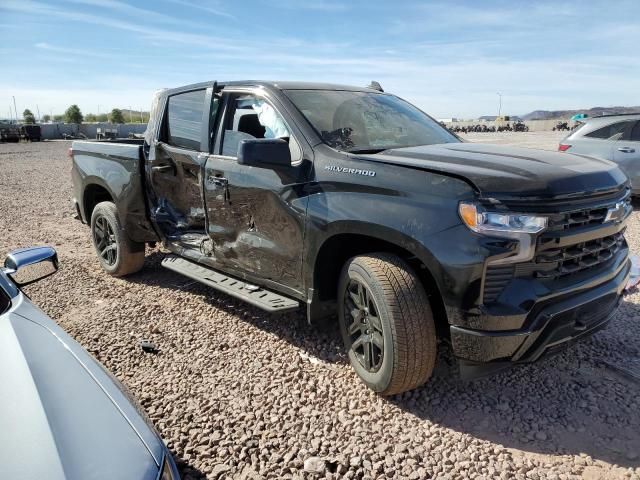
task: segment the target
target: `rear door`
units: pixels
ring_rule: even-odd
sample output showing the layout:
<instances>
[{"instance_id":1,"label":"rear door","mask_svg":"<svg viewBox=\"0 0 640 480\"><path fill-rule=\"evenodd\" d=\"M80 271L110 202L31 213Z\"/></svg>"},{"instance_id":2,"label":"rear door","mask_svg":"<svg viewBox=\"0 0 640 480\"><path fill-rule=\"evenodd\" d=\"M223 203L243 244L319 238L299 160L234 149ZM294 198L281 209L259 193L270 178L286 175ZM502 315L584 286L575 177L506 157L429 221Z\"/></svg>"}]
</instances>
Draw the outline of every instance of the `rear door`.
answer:
<instances>
[{"instance_id":1,"label":"rear door","mask_svg":"<svg viewBox=\"0 0 640 480\"><path fill-rule=\"evenodd\" d=\"M242 90L230 91L225 87L224 96L225 111L220 124L213 153L206 162L204 189L208 222L208 231L213 243L215 260L222 268L234 273L272 282L296 292L302 292L301 266L307 196L302 192L311 172L312 150L278 101L263 91ZM240 141L252 138L286 138L289 142L292 159L291 165L286 167L262 168L237 164L237 154Z\"/></svg>"},{"instance_id":2,"label":"rear door","mask_svg":"<svg viewBox=\"0 0 640 480\"><path fill-rule=\"evenodd\" d=\"M150 148L147 169L148 182L150 189L150 217L165 238L177 238L188 233L205 234L205 216L202 186L204 167L210 146L209 127L216 115L219 98L214 95L215 85L171 93L165 102L163 120L158 129L157 139Z\"/></svg>"},{"instance_id":3,"label":"rear door","mask_svg":"<svg viewBox=\"0 0 640 480\"><path fill-rule=\"evenodd\" d=\"M629 126L621 139L615 142L613 153L613 159L627 174L630 178L634 192L637 193L640 191L640 121L635 121Z\"/></svg>"},{"instance_id":4,"label":"rear door","mask_svg":"<svg viewBox=\"0 0 640 480\"><path fill-rule=\"evenodd\" d=\"M574 144L570 152L584 154L608 160L614 160L614 147L617 141L623 136L625 132L634 122L626 120L619 120L592 131L579 138ZM568 143L573 143L569 140Z\"/></svg>"}]
</instances>

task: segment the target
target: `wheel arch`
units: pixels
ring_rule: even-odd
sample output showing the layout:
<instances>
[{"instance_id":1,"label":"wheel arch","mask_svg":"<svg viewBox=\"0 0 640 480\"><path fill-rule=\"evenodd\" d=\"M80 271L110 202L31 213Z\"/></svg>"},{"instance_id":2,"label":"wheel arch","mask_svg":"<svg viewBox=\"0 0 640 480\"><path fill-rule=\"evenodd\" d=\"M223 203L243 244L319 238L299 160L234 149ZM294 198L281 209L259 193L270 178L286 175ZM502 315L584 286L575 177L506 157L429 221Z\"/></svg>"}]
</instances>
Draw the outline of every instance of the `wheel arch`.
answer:
<instances>
[{"instance_id":1,"label":"wheel arch","mask_svg":"<svg viewBox=\"0 0 640 480\"><path fill-rule=\"evenodd\" d=\"M101 180L96 178L86 183L86 184L83 190L82 201L82 212L85 217L85 220L88 225L91 221L91 215L96 205L104 201L109 201L115 203L115 196L111 190Z\"/></svg>"},{"instance_id":2,"label":"wheel arch","mask_svg":"<svg viewBox=\"0 0 640 480\"><path fill-rule=\"evenodd\" d=\"M348 229L345 225L334 225L314 250L307 265L311 267L306 279L313 293L311 303L316 303L316 308L308 308L309 322L329 316L329 312L335 312L335 306L339 276L346 261L355 256L375 252L385 252L394 253L407 262L418 276L430 299L439 336L448 336L449 330L442 292L437 276L440 271L440 265L429 250L412 238L398 231L375 225L364 224L359 222L353 225L350 221Z\"/></svg>"}]
</instances>

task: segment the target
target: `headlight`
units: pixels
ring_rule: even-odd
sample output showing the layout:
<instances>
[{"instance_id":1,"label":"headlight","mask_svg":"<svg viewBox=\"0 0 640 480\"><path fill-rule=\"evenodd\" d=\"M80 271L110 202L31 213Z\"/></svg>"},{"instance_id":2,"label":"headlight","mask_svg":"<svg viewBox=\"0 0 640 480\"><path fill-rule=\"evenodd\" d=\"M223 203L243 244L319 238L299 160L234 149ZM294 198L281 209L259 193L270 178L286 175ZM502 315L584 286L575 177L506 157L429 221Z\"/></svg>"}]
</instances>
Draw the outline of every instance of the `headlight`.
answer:
<instances>
[{"instance_id":1,"label":"headlight","mask_svg":"<svg viewBox=\"0 0 640 480\"><path fill-rule=\"evenodd\" d=\"M545 229L547 225L547 217L519 214L506 214L494 212L487 212L483 208L472 203L464 202L459 203L459 214L464 223L472 230L479 233L495 234L504 233L526 233L535 234Z\"/></svg>"}]
</instances>

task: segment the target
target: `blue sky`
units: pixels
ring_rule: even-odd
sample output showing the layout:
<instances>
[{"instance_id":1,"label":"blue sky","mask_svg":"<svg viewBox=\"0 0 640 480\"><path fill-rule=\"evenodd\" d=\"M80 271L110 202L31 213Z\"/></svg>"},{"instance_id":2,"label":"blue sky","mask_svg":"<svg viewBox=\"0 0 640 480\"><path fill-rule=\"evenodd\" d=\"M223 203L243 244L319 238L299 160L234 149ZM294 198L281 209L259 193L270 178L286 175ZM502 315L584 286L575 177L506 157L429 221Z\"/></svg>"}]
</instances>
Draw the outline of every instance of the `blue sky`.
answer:
<instances>
[{"instance_id":1,"label":"blue sky","mask_svg":"<svg viewBox=\"0 0 640 480\"><path fill-rule=\"evenodd\" d=\"M84 112L104 112L114 107L148 109L153 90L206 80L230 80L251 78L319 81L363 85L375 78L387 90L408 99L436 117L469 117L497 113L497 92L503 92L504 114L523 114L535 109L557 109L640 104L640 0L578 1L432 1L238 0L233 2L210 0L55 0L0 0L0 117L6 117L14 94L20 114L27 107L45 113L61 113L70 103L77 103Z\"/></svg>"}]
</instances>

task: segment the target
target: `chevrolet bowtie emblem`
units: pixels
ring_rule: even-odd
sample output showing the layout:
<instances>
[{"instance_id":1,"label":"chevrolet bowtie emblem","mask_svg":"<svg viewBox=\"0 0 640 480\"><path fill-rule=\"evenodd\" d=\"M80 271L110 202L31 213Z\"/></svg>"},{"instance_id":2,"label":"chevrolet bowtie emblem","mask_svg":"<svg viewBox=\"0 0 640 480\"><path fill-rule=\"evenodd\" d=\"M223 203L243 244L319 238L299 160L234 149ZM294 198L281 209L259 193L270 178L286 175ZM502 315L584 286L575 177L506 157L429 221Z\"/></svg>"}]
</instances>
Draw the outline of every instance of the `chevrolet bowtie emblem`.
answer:
<instances>
[{"instance_id":1,"label":"chevrolet bowtie emblem","mask_svg":"<svg viewBox=\"0 0 640 480\"><path fill-rule=\"evenodd\" d=\"M615 206L608 209L603 224L611 221L618 222L622 220L624 216L625 212L625 204L622 202L617 202Z\"/></svg>"}]
</instances>

